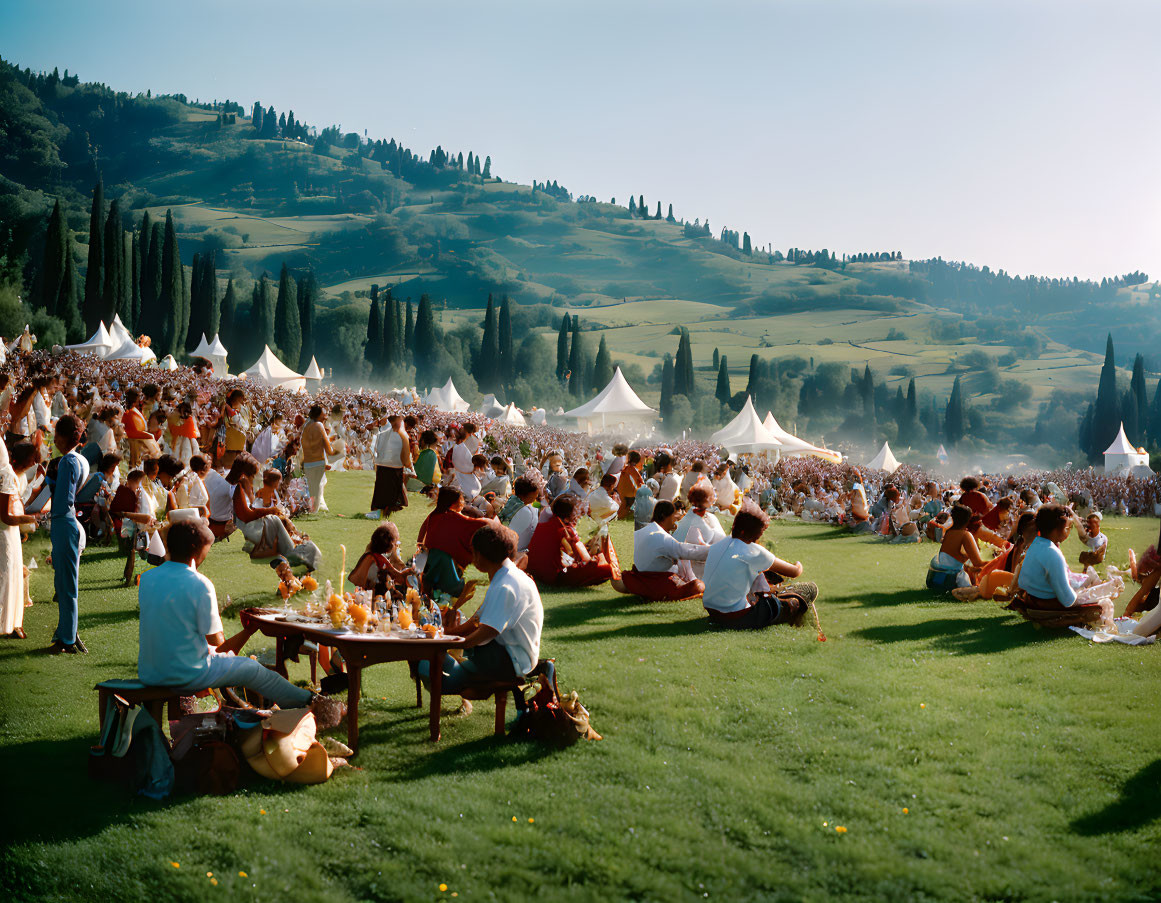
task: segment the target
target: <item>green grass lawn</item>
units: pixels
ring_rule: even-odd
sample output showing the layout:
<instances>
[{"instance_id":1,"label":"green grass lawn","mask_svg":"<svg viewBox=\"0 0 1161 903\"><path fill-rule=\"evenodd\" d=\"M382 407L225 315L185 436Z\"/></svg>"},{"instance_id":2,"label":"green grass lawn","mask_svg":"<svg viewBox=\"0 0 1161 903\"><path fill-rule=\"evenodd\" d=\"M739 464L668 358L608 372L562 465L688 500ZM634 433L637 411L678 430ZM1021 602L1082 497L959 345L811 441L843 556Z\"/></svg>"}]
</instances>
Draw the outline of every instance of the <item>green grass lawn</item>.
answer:
<instances>
[{"instance_id":1,"label":"green grass lawn","mask_svg":"<svg viewBox=\"0 0 1161 903\"><path fill-rule=\"evenodd\" d=\"M10 900L434 900L438 899L645 900L1154 900L1161 896L1161 759L1156 748L1161 699L1157 647L1093 646L1072 634L1038 631L993 604L935 600L921 587L932 546L887 546L815 525L775 525L769 533L783 557L802 560L820 587L825 644L810 629L734 634L710 629L699 603L643 604L607 589L547 593L543 655L557 658L563 690L578 690L604 740L558 752L493 739L491 703L478 703L472 716L455 715L458 699L446 700L442 742L428 743L426 709L416 709L403 665L382 665L365 672L359 771L343 771L322 787L293 787L259 781L226 798L133 799L86 778L85 761L97 724L95 682L136 674L136 592L116 588L122 563L111 552L94 548L82 567L81 628L90 656L44 656L56 616L48 568L36 573L25 641L0 641L0 760L6 777L0 878ZM327 488L333 514L303 521L336 573L340 541L355 555L371 529L359 515L370 496L370 475L335 475ZM272 572L243 555L240 537L215 549L204 569L236 607L273 599ZM1113 561L1156 538L1156 520L1108 522ZM408 545L425 510L417 503L399 521ZM613 536L627 563L631 533L620 525Z\"/></svg>"}]
</instances>

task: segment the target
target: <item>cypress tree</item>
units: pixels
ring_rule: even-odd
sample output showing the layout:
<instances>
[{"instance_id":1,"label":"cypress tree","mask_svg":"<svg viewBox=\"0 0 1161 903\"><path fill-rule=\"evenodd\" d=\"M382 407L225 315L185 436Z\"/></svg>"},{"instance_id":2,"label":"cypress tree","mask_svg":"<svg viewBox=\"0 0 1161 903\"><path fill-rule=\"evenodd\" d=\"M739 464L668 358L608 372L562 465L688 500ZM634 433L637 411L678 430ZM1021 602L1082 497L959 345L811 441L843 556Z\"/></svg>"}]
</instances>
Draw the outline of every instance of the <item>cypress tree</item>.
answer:
<instances>
[{"instance_id":1,"label":"cypress tree","mask_svg":"<svg viewBox=\"0 0 1161 903\"><path fill-rule=\"evenodd\" d=\"M569 374L568 387L570 394L576 397L582 396L585 390L584 381L584 358L579 317L573 316L572 342L568 360L568 366Z\"/></svg>"},{"instance_id":2,"label":"cypress tree","mask_svg":"<svg viewBox=\"0 0 1161 903\"><path fill-rule=\"evenodd\" d=\"M911 378L908 387L905 402L903 421L901 428L901 438L910 444L915 441L919 414L917 400L917 389L915 379Z\"/></svg>"},{"instance_id":3,"label":"cypress tree","mask_svg":"<svg viewBox=\"0 0 1161 903\"><path fill-rule=\"evenodd\" d=\"M571 318L567 313L563 315L558 334L556 362L556 371L557 379L563 381L568 370L569 337Z\"/></svg>"},{"instance_id":4,"label":"cypress tree","mask_svg":"<svg viewBox=\"0 0 1161 903\"><path fill-rule=\"evenodd\" d=\"M1094 411L1093 426L1090 457L1095 460L1115 440L1119 427L1119 399L1116 382L1115 356L1113 342L1110 333L1107 338L1105 361L1101 371Z\"/></svg>"},{"instance_id":5,"label":"cypress tree","mask_svg":"<svg viewBox=\"0 0 1161 903\"><path fill-rule=\"evenodd\" d=\"M415 320L412 302L409 298L406 303L406 316L404 332L404 347L405 351L404 355L401 359L401 364L406 366L408 353L414 359L413 353L415 333Z\"/></svg>"},{"instance_id":6,"label":"cypress tree","mask_svg":"<svg viewBox=\"0 0 1161 903\"><path fill-rule=\"evenodd\" d=\"M660 201L657 202L657 207L654 219L658 220L662 220L662 206Z\"/></svg>"},{"instance_id":7,"label":"cypress tree","mask_svg":"<svg viewBox=\"0 0 1161 903\"><path fill-rule=\"evenodd\" d=\"M118 199L111 202L105 223L104 238L104 282L102 291L101 314L100 318L107 323L112 321L113 316L119 311L124 276L122 263L123 255L122 230Z\"/></svg>"},{"instance_id":8,"label":"cypress tree","mask_svg":"<svg viewBox=\"0 0 1161 903\"><path fill-rule=\"evenodd\" d=\"M1136 398L1131 390L1127 390L1122 397L1120 408L1120 416L1126 435L1134 445L1139 444L1140 434Z\"/></svg>"},{"instance_id":9,"label":"cypress tree","mask_svg":"<svg viewBox=\"0 0 1161 903\"><path fill-rule=\"evenodd\" d=\"M727 364L727 358L724 354L720 359L715 395L721 404L728 405L732 397L730 386Z\"/></svg>"},{"instance_id":10,"label":"cypress tree","mask_svg":"<svg viewBox=\"0 0 1161 903\"><path fill-rule=\"evenodd\" d=\"M663 361L662 374L660 408L659 412L663 420L669 425L668 419L672 412L675 378L675 367L672 357L666 353Z\"/></svg>"},{"instance_id":11,"label":"cypress tree","mask_svg":"<svg viewBox=\"0 0 1161 903\"><path fill-rule=\"evenodd\" d=\"M133 289L135 284L133 246L135 237L121 229L122 264L120 286L121 293L118 311L123 324L131 333L135 327Z\"/></svg>"},{"instance_id":12,"label":"cypress tree","mask_svg":"<svg viewBox=\"0 0 1161 903\"><path fill-rule=\"evenodd\" d=\"M1090 402L1084 415L1080 420L1078 430L1078 444L1085 455L1091 458L1094 457L1093 449L1093 435L1094 405Z\"/></svg>"},{"instance_id":13,"label":"cypress tree","mask_svg":"<svg viewBox=\"0 0 1161 903\"><path fill-rule=\"evenodd\" d=\"M284 262L280 272L279 286L275 311L275 340L283 358L289 361L297 362L300 356L302 340L302 332L295 288L287 267Z\"/></svg>"},{"instance_id":14,"label":"cypress tree","mask_svg":"<svg viewBox=\"0 0 1161 903\"><path fill-rule=\"evenodd\" d=\"M483 328L483 334L475 375L479 386L482 391L494 391L496 387L496 378L499 368L499 346L497 325L493 299L489 293Z\"/></svg>"},{"instance_id":15,"label":"cypress tree","mask_svg":"<svg viewBox=\"0 0 1161 903\"><path fill-rule=\"evenodd\" d=\"M68 343L77 343L85 341L88 336L84 330L84 324L78 302L77 280L72 243L70 234L65 261L64 271L55 305L56 315L64 321L66 329L66 335Z\"/></svg>"},{"instance_id":16,"label":"cypress tree","mask_svg":"<svg viewBox=\"0 0 1161 903\"><path fill-rule=\"evenodd\" d=\"M161 256L161 287L158 305L160 317L160 340L155 350L159 357L176 352L182 327L181 323L184 293L184 277L177 240L171 213L168 209L165 222L163 250Z\"/></svg>"},{"instance_id":17,"label":"cypress tree","mask_svg":"<svg viewBox=\"0 0 1161 903\"><path fill-rule=\"evenodd\" d=\"M201 302L201 285L203 274L202 260L200 253L194 253L191 265L191 279L190 290L191 302L190 321L185 349L188 352L193 352L206 328L201 322L203 310Z\"/></svg>"},{"instance_id":18,"label":"cypress tree","mask_svg":"<svg viewBox=\"0 0 1161 903\"><path fill-rule=\"evenodd\" d=\"M394 345L393 358L396 366L403 367L405 359L404 350L404 327L402 303L392 293L389 288L387 294L390 301L389 305L394 327Z\"/></svg>"},{"instance_id":19,"label":"cypress tree","mask_svg":"<svg viewBox=\"0 0 1161 903\"><path fill-rule=\"evenodd\" d=\"M41 270L40 292L36 305L53 315L56 311L65 272L68 243L67 225L64 219L59 200L56 199L47 227Z\"/></svg>"},{"instance_id":20,"label":"cypress tree","mask_svg":"<svg viewBox=\"0 0 1161 903\"><path fill-rule=\"evenodd\" d=\"M961 379L958 375L953 384L952 391L947 404L945 415L945 436L949 444L955 445L963 438L965 431L965 412L961 384Z\"/></svg>"},{"instance_id":21,"label":"cypress tree","mask_svg":"<svg viewBox=\"0 0 1161 903\"><path fill-rule=\"evenodd\" d=\"M592 388L595 381L595 358L586 356L583 369L584 371L583 385Z\"/></svg>"},{"instance_id":22,"label":"cypress tree","mask_svg":"<svg viewBox=\"0 0 1161 903\"><path fill-rule=\"evenodd\" d=\"M666 218L668 223L675 223L676 219L674 215L672 202L668 208L668 214Z\"/></svg>"},{"instance_id":23,"label":"cypress tree","mask_svg":"<svg viewBox=\"0 0 1161 903\"><path fill-rule=\"evenodd\" d=\"M695 372L692 357L692 346L689 330L684 330L685 350L684 370L686 378L686 382L685 393L689 398L693 398L695 391Z\"/></svg>"},{"instance_id":24,"label":"cypress tree","mask_svg":"<svg viewBox=\"0 0 1161 903\"><path fill-rule=\"evenodd\" d=\"M1161 445L1161 379L1159 379L1154 393L1148 417L1148 433L1150 441L1154 444Z\"/></svg>"},{"instance_id":25,"label":"cypress tree","mask_svg":"<svg viewBox=\"0 0 1161 903\"><path fill-rule=\"evenodd\" d=\"M141 245L138 233L131 234L130 248L131 260L129 276L130 280L130 320L134 325L129 327L129 320L125 325L132 330L138 330L140 321L141 301L140 291L142 266Z\"/></svg>"},{"instance_id":26,"label":"cypress tree","mask_svg":"<svg viewBox=\"0 0 1161 903\"><path fill-rule=\"evenodd\" d=\"M674 394L685 394L686 379L684 370L685 366L685 357L684 353L685 333L682 329L679 335L679 343L674 355L674 373L673 390Z\"/></svg>"},{"instance_id":27,"label":"cypress tree","mask_svg":"<svg viewBox=\"0 0 1161 903\"><path fill-rule=\"evenodd\" d=\"M757 354L752 354L750 362L746 392L752 398L755 392L755 388L759 377L760 360Z\"/></svg>"},{"instance_id":28,"label":"cypress tree","mask_svg":"<svg viewBox=\"0 0 1161 903\"><path fill-rule=\"evenodd\" d=\"M1130 392L1133 398L1135 409L1135 418L1137 422L1137 432L1133 439L1140 445L1144 443L1149 423L1149 407L1144 369L1144 358L1139 352L1135 357L1130 387Z\"/></svg>"},{"instance_id":29,"label":"cypress tree","mask_svg":"<svg viewBox=\"0 0 1161 903\"><path fill-rule=\"evenodd\" d=\"M860 385L860 393L863 409L864 418L872 430L874 429L875 416L874 399L874 384L873 375L867 363Z\"/></svg>"},{"instance_id":30,"label":"cypress tree","mask_svg":"<svg viewBox=\"0 0 1161 903\"><path fill-rule=\"evenodd\" d=\"M417 384L430 387L434 377L438 339L436 333L430 298L425 292L420 298L414 328L414 340L411 346L414 358Z\"/></svg>"},{"instance_id":31,"label":"cypress tree","mask_svg":"<svg viewBox=\"0 0 1161 903\"><path fill-rule=\"evenodd\" d=\"M377 285L371 285L371 304L369 312L367 331L367 338L364 350L364 358L371 365L372 371L376 373L381 371L383 364L383 326Z\"/></svg>"},{"instance_id":32,"label":"cypress tree","mask_svg":"<svg viewBox=\"0 0 1161 903\"><path fill-rule=\"evenodd\" d=\"M491 159L490 155L486 157L484 165L482 174L482 178L486 180L491 178Z\"/></svg>"},{"instance_id":33,"label":"cypress tree","mask_svg":"<svg viewBox=\"0 0 1161 903\"><path fill-rule=\"evenodd\" d=\"M151 235L149 241L149 254L143 260L143 271L141 283L141 303L142 309L137 328L160 341L162 318L160 307L163 247L162 224L156 221L151 224Z\"/></svg>"},{"instance_id":34,"label":"cypress tree","mask_svg":"<svg viewBox=\"0 0 1161 903\"><path fill-rule=\"evenodd\" d=\"M314 339L315 325L315 303L316 285L313 271L308 271L298 282L298 296L302 334L302 343L299 359L299 371L305 371L315 353Z\"/></svg>"},{"instance_id":35,"label":"cypress tree","mask_svg":"<svg viewBox=\"0 0 1161 903\"><path fill-rule=\"evenodd\" d=\"M83 316L87 335L91 335L101 321L102 301L102 294L104 287L104 247L104 217L103 184L99 179L94 189L90 217L89 241L83 303Z\"/></svg>"},{"instance_id":36,"label":"cypress tree","mask_svg":"<svg viewBox=\"0 0 1161 903\"><path fill-rule=\"evenodd\" d=\"M178 266L180 274L181 292L181 305L177 322L177 331L174 345L176 349L181 349L185 344L188 334L189 320L191 304L190 299L189 284L184 266L178 257Z\"/></svg>"},{"instance_id":37,"label":"cypress tree","mask_svg":"<svg viewBox=\"0 0 1161 903\"><path fill-rule=\"evenodd\" d=\"M510 386L514 376L514 366L511 319L508 296L504 295L501 302L499 317L499 382L505 386ZM479 161L478 156L476 162L478 168Z\"/></svg>"},{"instance_id":38,"label":"cypress tree","mask_svg":"<svg viewBox=\"0 0 1161 903\"><path fill-rule=\"evenodd\" d=\"M210 342L219 331L221 312L221 304L216 273L216 252L210 251L203 259L204 272L202 280L202 285L206 310L204 317L205 333Z\"/></svg>"},{"instance_id":39,"label":"cypress tree","mask_svg":"<svg viewBox=\"0 0 1161 903\"><path fill-rule=\"evenodd\" d=\"M610 354L607 347L606 338L602 334L594 364L593 379L590 386L593 390L605 388L614 376L614 370Z\"/></svg>"},{"instance_id":40,"label":"cypress tree","mask_svg":"<svg viewBox=\"0 0 1161 903\"><path fill-rule=\"evenodd\" d=\"M394 301L389 287L382 296L383 303L382 308L383 330L381 341L378 370L382 375L389 372L396 366L398 344L395 325L394 308Z\"/></svg>"},{"instance_id":41,"label":"cypress tree","mask_svg":"<svg viewBox=\"0 0 1161 903\"><path fill-rule=\"evenodd\" d=\"M717 370L720 363L720 354L719 350L716 346L713 351L712 360L712 369Z\"/></svg>"},{"instance_id":42,"label":"cypress tree","mask_svg":"<svg viewBox=\"0 0 1161 903\"><path fill-rule=\"evenodd\" d=\"M219 338L228 350L235 347L237 312L237 300L235 287L231 276L228 281L221 308L221 314L217 332Z\"/></svg>"},{"instance_id":43,"label":"cypress tree","mask_svg":"<svg viewBox=\"0 0 1161 903\"><path fill-rule=\"evenodd\" d=\"M152 232L152 222L148 209L143 214L141 225L138 232L139 238L139 260L137 272L137 293L138 301L135 308L135 321L140 329L142 322L142 307L145 302L145 281L148 261L150 253Z\"/></svg>"},{"instance_id":44,"label":"cypress tree","mask_svg":"<svg viewBox=\"0 0 1161 903\"><path fill-rule=\"evenodd\" d=\"M635 198L631 195L629 203L628 208L630 217L635 217L637 212L637 207Z\"/></svg>"},{"instance_id":45,"label":"cypress tree","mask_svg":"<svg viewBox=\"0 0 1161 903\"><path fill-rule=\"evenodd\" d=\"M255 286L254 291L254 306L252 310L251 320L254 326L255 340L255 357L262 353L264 346L270 346L273 350L277 351L274 335L274 307L271 295L268 275L264 272Z\"/></svg>"}]
</instances>

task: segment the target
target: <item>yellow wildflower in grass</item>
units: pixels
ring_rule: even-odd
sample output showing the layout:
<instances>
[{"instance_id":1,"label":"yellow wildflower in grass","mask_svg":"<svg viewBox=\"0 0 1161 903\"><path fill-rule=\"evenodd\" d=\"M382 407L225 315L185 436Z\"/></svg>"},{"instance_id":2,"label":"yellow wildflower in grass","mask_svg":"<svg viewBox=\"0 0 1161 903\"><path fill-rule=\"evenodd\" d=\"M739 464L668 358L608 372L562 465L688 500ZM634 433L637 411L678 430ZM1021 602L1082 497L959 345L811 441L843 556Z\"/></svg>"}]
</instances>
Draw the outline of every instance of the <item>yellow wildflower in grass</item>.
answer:
<instances>
[{"instance_id":1,"label":"yellow wildflower in grass","mask_svg":"<svg viewBox=\"0 0 1161 903\"><path fill-rule=\"evenodd\" d=\"M439 891L443 892L447 891L448 887L446 884L442 883L438 886Z\"/></svg>"},{"instance_id":2,"label":"yellow wildflower in grass","mask_svg":"<svg viewBox=\"0 0 1161 903\"><path fill-rule=\"evenodd\" d=\"M244 878L248 877L247 873L244 871L239 871L238 876Z\"/></svg>"},{"instance_id":3,"label":"yellow wildflower in grass","mask_svg":"<svg viewBox=\"0 0 1161 903\"><path fill-rule=\"evenodd\" d=\"M528 822L529 824L533 824L534 822L534 818L529 817Z\"/></svg>"},{"instance_id":4,"label":"yellow wildflower in grass","mask_svg":"<svg viewBox=\"0 0 1161 903\"><path fill-rule=\"evenodd\" d=\"M840 834L844 834L847 833L847 828L843 826L836 826L835 831Z\"/></svg>"},{"instance_id":5,"label":"yellow wildflower in grass","mask_svg":"<svg viewBox=\"0 0 1161 903\"><path fill-rule=\"evenodd\" d=\"M175 861L171 861L171 866L176 869L180 869L180 863Z\"/></svg>"},{"instance_id":6,"label":"yellow wildflower in grass","mask_svg":"<svg viewBox=\"0 0 1161 903\"><path fill-rule=\"evenodd\" d=\"M909 814L909 810L906 806L902 809L902 813L905 814Z\"/></svg>"},{"instance_id":7,"label":"yellow wildflower in grass","mask_svg":"<svg viewBox=\"0 0 1161 903\"><path fill-rule=\"evenodd\" d=\"M263 815L267 814L266 810L264 809L260 809L260 814Z\"/></svg>"},{"instance_id":8,"label":"yellow wildflower in grass","mask_svg":"<svg viewBox=\"0 0 1161 903\"><path fill-rule=\"evenodd\" d=\"M206 876L208 878L212 878L213 876L213 872L211 871L207 871Z\"/></svg>"},{"instance_id":9,"label":"yellow wildflower in grass","mask_svg":"<svg viewBox=\"0 0 1161 903\"><path fill-rule=\"evenodd\" d=\"M921 709L925 709L925 703L920 703L920 707Z\"/></svg>"},{"instance_id":10,"label":"yellow wildflower in grass","mask_svg":"<svg viewBox=\"0 0 1161 903\"><path fill-rule=\"evenodd\" d=\"M216 878L212 878L211 877L210 882L212 885L216 886L218 885L218 881Z\"/></svg>"},{"instance_id":11,"label":"yellow wildflower in grass","mask_svg":"<svg viewBox=\"0 0 1161 903\"><path fill-rule=\"evenodd\" d=\"M512 816L512 821L515 822L518 820L516 816Z\"/></svg>"}]
</instances>

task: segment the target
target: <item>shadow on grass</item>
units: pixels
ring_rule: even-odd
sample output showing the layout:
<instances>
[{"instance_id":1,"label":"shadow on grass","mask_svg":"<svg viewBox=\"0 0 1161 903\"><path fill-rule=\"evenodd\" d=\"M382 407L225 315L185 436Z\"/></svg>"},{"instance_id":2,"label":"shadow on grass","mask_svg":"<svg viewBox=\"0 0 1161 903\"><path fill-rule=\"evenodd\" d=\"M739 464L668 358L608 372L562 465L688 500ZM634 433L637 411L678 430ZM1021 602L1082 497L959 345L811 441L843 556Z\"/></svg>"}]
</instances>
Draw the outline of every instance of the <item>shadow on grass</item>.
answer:
<instances>
[{"instance_id":1,"label":"shadow on grass","mask_svg":"<svg viewBox=\"0 0 1161 903\"><path fill-rule=\"evenodd\" d=\"M991 654L1014 648L1061 639L1063 634L1047 631L1038 631L1030 625L1008 623L994 617L969 619L935 619L912 625L890 625L871 627L851 632L854 636L882 643L905 642L929 643L936 648L962 654Z\"/></svg>"},{"instance_id":2,"label":"shadow on grass","mask_svg":"<svg viewBox=\"0 0 1161 903\"><path fill-rule=\"evenodd\" d=\"M400 779L412 780L445 774L463 775L468 774L480 774L536 762L557 751L545 744L528 742L512 742L503 737L489 736L454 745L443 746L431 755L414 758L410 766L401 770Z\"/></svg>"},{"instance_id":3,"label":"shadow on grass","mask_svg":"<svg viewBox=\"0 0 1161 903\"><path fill-rule=\"evenodd\" d=\"M567 635L567 639L573 643L595 642L608 639L644 638L648 639L663 638L686 637L709 632L711 625L708 617L704 615L680 621L633 623L618 627L588 632L575 631Z\"/></svg>"},{"instance_id":4,"label":"shadow on grass","mask_svg":"<svg viewBox=\"0 0 1161 903\"><path fill-rule=\"evenodd\" d=\"M129 621L138 622L138 613L136 609L119 609L99 611L82 611L78 617L78 632L84 633L89 630L94 630L105 625L113 625Z\"/></svg>"},{"instance_id":5,"label":"shadow on grass","mask_svg":"<svg viewBox=\"0 0 1161 903\"><path fill-rule=\"evenodd\" d=\"M888 592L875 592L851 594L825 600L834 603L855 603L866 606L875 606L896 605L923 602L942 601L942 598L924 587L914 589ZM958 605L965 604L956 602L950 595L946 597L948 602Z\"/></svg>"},{"instance_id":6,"label":"shadow on grass","mask_svg":"<svg viewBox=\"0 0 1161 903\"><path fill-rule=\"evenodd\" d=\"M579 601L546 606L544 614L544 627L555 629L574 627L610 613L638 611L648 604L638 596L618 595L613 598L601 597L591 597ZM554 593L542 594L551 599Z\"/></svg>"},{"instance_id":7,"label":"shadow on grass","mask_svg":"<svg viewBox=\"0 0 1161 903\"><path fill-rule=\"evenodd\" d=\"M1091 836L1135 830L1161 818L1161 759L1157 759L1144 767L1124 783L1120 790L1120 798L1100 810L1076 819L1069 825L1073 831L1084 836Z\"/></svg>"}]
</instances>

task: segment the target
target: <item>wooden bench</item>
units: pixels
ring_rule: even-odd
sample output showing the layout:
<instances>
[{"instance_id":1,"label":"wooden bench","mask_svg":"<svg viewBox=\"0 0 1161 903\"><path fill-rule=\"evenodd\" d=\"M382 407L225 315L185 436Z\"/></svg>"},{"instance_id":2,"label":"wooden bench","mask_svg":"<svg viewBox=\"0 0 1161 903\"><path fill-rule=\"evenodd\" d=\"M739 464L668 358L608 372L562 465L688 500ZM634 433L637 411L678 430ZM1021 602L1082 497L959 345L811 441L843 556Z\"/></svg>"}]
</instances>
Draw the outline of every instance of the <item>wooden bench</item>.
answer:
<instances>
[{"instance_id":1,"label":"wooden bench","mask_svg":"<svg viewBox=\"0 0 1161 903\"><path fill-rule=\"evenodd\" d=\"M115 695L130 705L141 705L154 719L164 731L165 723L162 717L167 704L169 720L175 720L180 717L180 695L171 687L152 687L134 679L106 680L94 687L98 691L99 723L100 728L103 732L108 700Z\"/></svg>"},{"instance_id":2,"label":"wooden bench","mask_svg":"<svg viewBox=\"0 0 1161 903\"><path fill-rule=\"evenodd\" d=\"M477 701L494 698L495 702L495 716L494 735L503 736L506 732L506 711L508 694L512 694L518 710L522 710L524 706L523 692L527 684L523 681L498 681L483 683L464 688L459 695L466 700ZM416 676L417 707L422 707L422 684L418 676Z\"/></svg>"}]
</instances>

